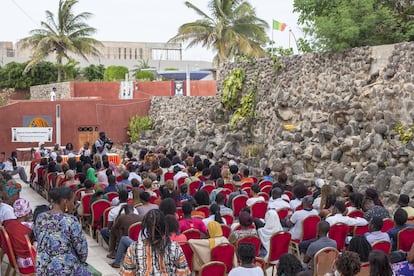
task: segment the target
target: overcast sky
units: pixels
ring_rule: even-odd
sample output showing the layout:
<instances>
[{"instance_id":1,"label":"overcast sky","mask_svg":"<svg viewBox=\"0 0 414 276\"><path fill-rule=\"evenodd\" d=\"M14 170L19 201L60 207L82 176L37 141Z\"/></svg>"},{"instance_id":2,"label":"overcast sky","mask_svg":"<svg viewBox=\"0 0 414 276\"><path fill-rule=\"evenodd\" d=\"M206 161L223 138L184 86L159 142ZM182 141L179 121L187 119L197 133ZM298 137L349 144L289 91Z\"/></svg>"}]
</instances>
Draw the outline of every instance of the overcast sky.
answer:
<instances>
[{"instance_id":1,"label":"overcast sky","mask_svg":"<svg viewBox=\"0 0 414 276\"><path fill-rule=\"evenodd\" d=\"M165 42L176 34L180 25L201 18L193 10L186 7L183 0L153 0L149 1L139 0L80 0L75 7L76 12L91 12L94 16L88 21L89 25L95 27L98 31L94 38L104 41L160 42ZM40 27L40 21L45 20L45 9L57 14L58 0L0 0L0 8L1 12L0 21L0 41L11 41L15 42L24 37L28 36L30 30ZM258 17L268 22L270 27L267 31L268 35L272 37L271 23L273 19L287 23L288 26L284 32L273 31L276 46L289 47L289 27L297 38L302 36L297 23L298 15L293 13L293 0L248 0L255 8ZM183 59L188 60L202 60L211 61L213 53L200 47L184 50ZM208 14L207 4L209 0L192 0L191 2ZM290 44L294 47L294 41L291 35Z\"/></svg>"}]
</instances>

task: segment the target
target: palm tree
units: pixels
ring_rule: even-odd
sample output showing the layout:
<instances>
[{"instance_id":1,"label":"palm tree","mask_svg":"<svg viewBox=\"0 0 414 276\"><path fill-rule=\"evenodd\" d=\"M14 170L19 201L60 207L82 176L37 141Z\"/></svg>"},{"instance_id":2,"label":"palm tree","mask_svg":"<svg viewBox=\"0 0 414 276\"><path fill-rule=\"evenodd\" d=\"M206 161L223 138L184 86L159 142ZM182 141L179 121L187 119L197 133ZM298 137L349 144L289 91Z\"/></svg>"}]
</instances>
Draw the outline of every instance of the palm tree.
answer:
<instances>
[{"instance_id":1,"label":"palm tree","mask_svg":"<svg viewBox=\"0 0 414 276\"><path fill-rule=\"evenodd\" d=\"M87 55L99 56L101 52L95 47L103 45L98 41L90 37L97 31L84 22L92 16L92 13L84 12L76 15L73 11L73 7L79 0L59 0L59 7L57 17L49 10L46 11L46 21L41 22L41 29L35 29L30 32L31 36L27 37L22 40L22 48L32 48L32 58L25 69L26 73L35 64L43 60L51 53L55 53L58 70L58 82L60 82L63 70L62 60L65 59L69 61L71 60L69 53L77 54L87 60Z\"/></svg>"},{"instance_id":2,"label":"palm tree","mask_svg":"<svg viewBox=\"0 0 414 276\"><path fill-rule=\"evenodd\" d=\"M257 57L264 56L266 51L263 48L267 41L267 36L264 30L269 27L266 22L256 16L255 10L249 2L238 0L210 0L209 5L209 9L212 15L210 16L186 0L185 5L193 10L202 17L194 22L186 23L179 27L178 34L169 40L172 42L188 42L187 48L200 44L208 49L213 49L216 53L214 60L218 65L228 59L231 59L238 55L245 55Z\"/></svg>"}]
</instances>

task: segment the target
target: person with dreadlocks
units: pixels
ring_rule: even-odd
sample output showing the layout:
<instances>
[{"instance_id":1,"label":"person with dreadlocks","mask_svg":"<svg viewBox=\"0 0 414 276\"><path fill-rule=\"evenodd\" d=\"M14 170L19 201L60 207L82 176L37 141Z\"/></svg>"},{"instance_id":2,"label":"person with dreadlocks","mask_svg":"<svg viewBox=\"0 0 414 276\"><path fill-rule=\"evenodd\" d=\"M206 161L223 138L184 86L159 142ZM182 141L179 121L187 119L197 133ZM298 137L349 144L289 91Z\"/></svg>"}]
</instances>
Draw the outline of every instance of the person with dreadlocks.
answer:
<instances>
[{"instance_id":1,"label":"person with dreadlocks","mask_svg":"<svg viewBox=\"0 0 414 276\"><path fill-rule=\"evenodd\" d=\"M141 234L142 238L137 241L132 243L128 249L123 262L121 266L120 275L126 276L145 275L191 275L191 271L188 266L185 256L180 246L177 242L171 241L169 237L164 215L159 209L152 209L143 218Z\"/></svg>"}]
</instances>

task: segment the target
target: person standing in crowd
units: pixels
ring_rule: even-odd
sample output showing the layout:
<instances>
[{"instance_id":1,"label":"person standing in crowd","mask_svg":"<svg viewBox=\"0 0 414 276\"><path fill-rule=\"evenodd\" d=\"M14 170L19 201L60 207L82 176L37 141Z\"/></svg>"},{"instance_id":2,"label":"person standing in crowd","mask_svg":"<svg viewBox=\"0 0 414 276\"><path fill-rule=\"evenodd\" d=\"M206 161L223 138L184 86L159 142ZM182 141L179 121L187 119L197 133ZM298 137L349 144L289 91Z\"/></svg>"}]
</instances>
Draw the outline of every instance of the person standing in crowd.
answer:
<instances>
[{"instance_id":1,"label":"person standing in crowd","mask_svg":"<svg viewBox=\"0 0 414 276\"><path fill-rule=\"evenodd\" d=\"M39 214L35 222L34 233L35 237L38 242L37 250L36 271L36 275L91 275L87 268L86 260L88 255L88 245L80 224L75 216L73 216L75 194L67 187L60 187L49 190L49 197L52 202L52 210Z\"/></svg>"},{"instance_id":2,"label":"person standing in crowd","mask_svg":"<svg viewBox=\"0 0 414 276\"><path fill-rule=\"evenodd\" d=\"M99 133L99 137L96 141L94 145L94 146L96 150L95 153L93 148L92 152L95 154L96 154L101 157L108 154L109 151L112 147L112 141L106 137L106 133L102 131L102 132Z\"/></svg>"},{"instance_id":3,"label":"person standing in crowd","mask_svg":"<svg viewBox=\"0 0 414 276\"><path fill-rule=\"evenodd\" d=\"M56 101L56 87L53 87L51 92L50 93L50 101Z\"/></svg>"},{"instance_id":4,"label":"person standing in crowd","mask_svg":"<svg viewBox=\"0 0 414 276\"><path fill-rule=\"evenodd\" d=\"M171 241L168 235L168 230L165 221L165 215L159 210L155 209L149 211L145 216L142 223L142 239L132 243L127 250L120 272L120 275L126 276L145 275L191 275L191 271L188 266L185 256L180 246L177 242Z\"/></svg>"}]
</instances>

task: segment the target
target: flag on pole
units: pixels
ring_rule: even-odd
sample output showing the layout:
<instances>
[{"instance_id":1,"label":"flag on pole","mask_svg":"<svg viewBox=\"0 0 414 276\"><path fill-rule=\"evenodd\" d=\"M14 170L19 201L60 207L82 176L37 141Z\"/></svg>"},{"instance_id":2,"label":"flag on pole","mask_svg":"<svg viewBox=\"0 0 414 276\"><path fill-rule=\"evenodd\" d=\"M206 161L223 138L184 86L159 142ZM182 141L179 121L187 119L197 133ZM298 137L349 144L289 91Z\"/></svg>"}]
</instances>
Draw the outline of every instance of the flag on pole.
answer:
<instances>
[{"instance_id":1,"label":"flag on pole","mask_svg":"<svg viewBox=\"0 0 414 276\"><path fill-rule=\"evenodd\" d=\"M285 29L287 25L286 23L278 22L280 21L273 20L273 29L275 30L282 31L282 33Z\"/></svg>"}]
</instances>

